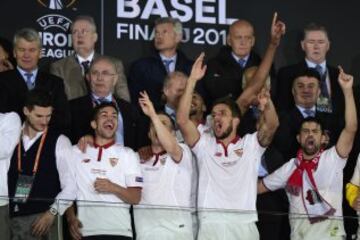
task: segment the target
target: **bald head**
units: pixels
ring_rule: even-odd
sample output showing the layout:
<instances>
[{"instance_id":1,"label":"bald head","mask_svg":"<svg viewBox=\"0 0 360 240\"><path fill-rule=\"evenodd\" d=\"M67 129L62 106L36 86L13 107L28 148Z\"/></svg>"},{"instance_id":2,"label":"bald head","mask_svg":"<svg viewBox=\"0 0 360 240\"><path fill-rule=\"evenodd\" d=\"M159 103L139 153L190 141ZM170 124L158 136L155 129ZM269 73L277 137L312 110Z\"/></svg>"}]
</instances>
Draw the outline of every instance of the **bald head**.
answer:
<instances>
[{"instance_id":1,"label":"bald head","mask_svg":"<svg viewBox=\"0 0 360 240\"><path fill-rule=\"evenodd\" d=\"M254 29L251 23L245 20L237 20L230 26L229 31L227 38L227 44L232 48L232 52L237 56L240 58L243 58L249 55L251 50L255 43Z\"/></svg>"}]
</instances>

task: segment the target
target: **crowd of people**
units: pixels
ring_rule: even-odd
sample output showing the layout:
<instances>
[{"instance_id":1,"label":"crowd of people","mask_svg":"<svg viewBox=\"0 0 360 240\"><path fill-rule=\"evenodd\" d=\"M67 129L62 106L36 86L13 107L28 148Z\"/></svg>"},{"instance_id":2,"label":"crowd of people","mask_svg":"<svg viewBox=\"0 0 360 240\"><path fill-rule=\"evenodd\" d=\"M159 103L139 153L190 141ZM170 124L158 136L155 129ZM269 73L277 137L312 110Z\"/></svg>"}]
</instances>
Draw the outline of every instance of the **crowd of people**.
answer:
<instances>
[{"instance_id":1,"label":"crowd of people","mask_svg":"<svg viewBox=\"0 0 360 240\"><path fill-rule=\"evenodd\" d=\"M344 169L351 160L355 164L359 151L357 136L358 97L353 88L354 79L340 67L333 67L325 60L331 44L324 26L312 23L305 27L301 44L305 57L297 63L275 70L273 60L287 28L275 12L271 23L269 43L262 57L254 51L255 33L252 23L240 19L230 25L227 37L227 46L222 47L216 57L207 61L203 52L192 62L179 48L183 31L181 21L173 18L159 18L154 25L154 54L132 62L127 75L120 59L96 53L95 48L98 36L95 22L91 16L78 16L72 21L71 32L74 54L52 63L48 72L39 68L41 53L41 38L33 28L22 28L15 33L12 46L0 41L0 235L4 239L72 239L104 240L108 239L169 240L240 240L273 239L311 240L346 239L343 216L343 198L356 211L360 211L360 160L350 174L354 173L350 182L344 182Z\"/></svg>"}]
</instances>

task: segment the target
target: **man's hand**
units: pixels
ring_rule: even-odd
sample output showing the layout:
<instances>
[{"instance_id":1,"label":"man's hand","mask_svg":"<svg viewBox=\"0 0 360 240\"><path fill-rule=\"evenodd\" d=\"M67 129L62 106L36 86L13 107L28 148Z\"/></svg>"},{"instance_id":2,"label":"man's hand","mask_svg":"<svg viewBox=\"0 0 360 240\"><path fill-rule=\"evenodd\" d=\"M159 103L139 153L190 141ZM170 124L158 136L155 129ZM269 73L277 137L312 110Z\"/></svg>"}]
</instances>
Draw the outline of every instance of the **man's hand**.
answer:
<instances>
[{"instance_id":1,"label":"man's hand","mask_svg":"<svg viewBox=\"0 0 360 240\"><path fill-rule=\"evenodd\" d=\"M71 237L75 240L81 240L82 236L80 229L81 227L82 229L82 224L78 218L77 217L73 217L71 218L67 218L69 229L69 230Z\"/></svg>"},{"instance_id":2,"label":"man's hand","mask_svg":"<svg viewBox=\"0 0 360 240\"><path fill-rule=\"evenodd\" d=\"M82 137L78 140L77 146L84 154L86 151L86 149L88 145L93 146L94 146L94 137L90 135L86 135Z\"/></svg>"},{"instance_id":3,"label":"man's hand","mask_svg":"<svg viewBox=\"0 0 360 240\"><path fill-rule=\"evenodd\" d=\"M109 180L110 179L102 178L96 178L96 181L94 183L94 187L97 192L104 193L113 193L114 191L114 185L116 185Z\"/></svg>"},{"instance_id":4,"label":"man's hand","mask_svg":"<svg viewBox=\"0 0 360 240\"><path fill-rule=\"evenodd\" d=\"M263 88L259 94L257 95L258 105L258 109L262 112L264 111L270 100L270 94L269 90L267 90Z\"/></svg>"},{"instance_id":5,"label":"man's hand","mask_svg":"<svg viewBox=\"0 0 360 240\"><path fill-rule=\"evenodd\" d=\"M354 210L359 211L360 211L360 194L358 194L355 199L353 203L353 206L352 206Z\"/></svg>"},{"instance_id":6,"label":"man's hand","mask_svg":"<svg viewBox=\"0 0 360 240\"><path fill-rule=\"evenodd\" d=\"M151 118L152 117L157 114L156 113L154 107L146 91L142 91L144 92L140 92L141 97L139 99L139 104L141 108L145 115L146 115Z\"/></svg>"},{"instance_id":7,"label":"man's hand","mask_svg":"<svg viewBox=\"0 0 360 240\"><path fill-rule=\"evenodd\" d=\"M342 67L340 66L338 66L339 71L338 81L340 85L343 90L348 89L352 89L353 83L353 76L345 73Z\"/></svg>"},{"instance_id":8,"label":"man's hand","mask_svg":"<svg viewBox=\"0 0 360 240\"><path fill-rule=\"evenodd\" d=\"M49 232L50 228L54 222L55 216L53 215L48 211L47 211L41 215L33 222L32 227L32 235L36 237L40 237L45 235Z\"/></svg>"},{"instance_id":9,"label":"man's hand","mask_svg":"<svg viewBox=\"0 0 360 240\"><path fill-rule=\"evenodd\" d=\"M205 74L207 66L203 64L204 62L205 53L203 51L198 57L194 63L192 67L192 69L189 78L190 79L194 81L197 81L201 79Z\"/></svg>"},{"instance_id":10,"label":"man's hand","mask_svg":"<svg viewBox=\"0 0 360 240\"><path fill-rule=\"evenodd\" d=\"M277 12L275 12L273 16L273 18L271 28L271 44L275 45L273 46L278 46L280 43L281 37L285 34L286 30L286 24L281 21L277 20Z\"/></svg>"}]
</instances>

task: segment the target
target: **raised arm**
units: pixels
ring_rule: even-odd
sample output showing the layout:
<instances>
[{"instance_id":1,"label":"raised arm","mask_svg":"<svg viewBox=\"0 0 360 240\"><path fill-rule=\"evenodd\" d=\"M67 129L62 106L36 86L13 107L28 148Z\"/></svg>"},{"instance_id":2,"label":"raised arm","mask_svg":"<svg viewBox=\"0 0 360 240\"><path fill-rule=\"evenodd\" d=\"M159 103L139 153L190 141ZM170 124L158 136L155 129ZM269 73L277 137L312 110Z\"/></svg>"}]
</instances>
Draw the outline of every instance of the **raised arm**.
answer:
<instances>
[{"instance_id":1,"label":"raised arm","mask_svg":"<svg viewBox=\"0 0 360 240\"><path fill-rule=\"evenodd\" d=\"M262 91L258 96L259 105L258 107L261 112L259 127L257 135L258 140L261 146L265 147L269 145L271 142L276 130L279 125L279 122L277 114L273 103L271 100L269 91Z\"/></svg>"},{"instance_id":2,"label":"raised arm","mask_svg":"<svg viewBox=\"0 0 360 240\"><path fill-rule=\"evenodd\" d=\"M271 36L270 41L264 56L258 68L254 74L248 85L244 90L237 100L237 103L243 115L246 111L251 103L249 100L254 95L258 93L264 85L267 78L269 74L278 45L279 46L282 35L284 35L286 26L283 22L277 20L277 12L275 12L273 16L271 27Z\"/></svg>"},{"instance_id":3,"label":"raised arm","mask_svg":"<svg viewBox=\"0 0 360 240\"><path fill-rule=\"evenodd\" d=\"M206 65L203 65L204 58L205 54L201 53L200 55L193 64L191 73L187 81L186 87L184 92L180 99L179 105L177 111L176 120L177 118L177 123L181 131L185 141L189 146L193 146L197 142L200 137L200 134L193 122L191 121L189 116L190 112L192 97L196 83L203 77L206 71Z\"/></svg>"},{"instance_id":4,"label":"raised arm","mask_svg":"<svg viewBox=\"0 0 360 240\"><path fill-rule=\"evenodd\" d=\"M346 74L339 65L340 74L339 72L338 80L343 92L345 100L345 126L341 133L339 138L336 144L336 150L340 157L347 158L352 148L354 139L355 138L355 134L357 130L357 118L356 109L353 92L352 85L353 87L353 76Z\"/></svg>"},{"instance_id":5,"label":"raised arm","mask_svg":"<svg viewBox=\"0 0 360 240\"><path fill-rule=\"evenodd\" d=\"M159 117L157 113L155 111L152 103L149 98L149 97L146 92L140 92L141 97L139 99L139 103L141 108L145 115L146 115L150 118L153 125L155 129L158 139L160 142L165 151L171 156L174 161L179 162L181 161L182 155L182 150L177 141L176 138L162 122Z\"/></svg>"}]
</instances>

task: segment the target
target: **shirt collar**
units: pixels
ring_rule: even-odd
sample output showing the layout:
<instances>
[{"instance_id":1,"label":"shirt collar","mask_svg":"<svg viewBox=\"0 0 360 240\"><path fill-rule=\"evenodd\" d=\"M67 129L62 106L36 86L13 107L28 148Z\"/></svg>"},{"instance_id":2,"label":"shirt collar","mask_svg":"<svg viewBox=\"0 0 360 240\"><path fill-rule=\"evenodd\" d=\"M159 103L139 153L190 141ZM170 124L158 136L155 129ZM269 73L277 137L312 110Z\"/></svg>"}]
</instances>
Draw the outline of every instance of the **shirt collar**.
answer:
<instances>
[{"instance_id":1,"label":"shirt collar","mask_svg":"<svg viewBox=\"0 0 360 240\"><path fill-rule=\"evenodd\" d=\"M35 80L38 72L38 68L37 68L34 70L30 72L28 72L24 70L18 66L17 65L17 69L23 77L25 79L26 79L25 74L27 73L31 73L33 74L32 81L33 83Z\"/></svg>"},{"instance_id":2,"label":"shirt collar","mask_svg":"<svg viewBox=\"0 0 360 240\"><path fill-rule=\"evenodd\" d=\"M44 132L45 131L41 131L37 132L34 138L30 139L29 136L24 133L25 122L24 124L23 122L21 130L22 132L22 136L23 140L25 138L29 140L34 140L39 138Z\"/></svg>"},{"instance_id":3,"label":"shirt collar","mask_svg":"<svg viewBox=\"0 0 360 240\"><path fill-rule=\"evenodd\" d=\"M319 64L313 63L315 62L312 62L309 60L305 58L306 63L309 68L315 68L317 64L318 66L319 65L323 68L321 69L326 69L326 60Z\"/></svg>"},{"instance_id":4,"label":"shirt collar","mask_svg":"<svg viewBox=\"0 0 360 240\"><path fill-rule=\"evenodd\" d=\"M169 116L173 117L171 116L176 116L176 113L174 109L167 105L166 104L164 110Z\"/></svg>"},{"instance_id":5,"label":"shirt collar","mask_svg":"<svg viewBox=\"0 0 360 240\"><path fill-rule=\"evenodd\" d=\"M86 58L84 58L79 55L76 54L76 57L79 63L81 63L85 61L87 61L92 62L94 55L94 51Z\"/></svg>"},{"instance_id":6,"label":"shirt collar","mask_svg":"<svg viewBox=\"0 0 360 240\"><path fill-rule=\"evenodd\" d=\"M166 57L161 54L159 54L162 61L167 60L173 60L174 63L176 63L177 58L177 54L176 54L173 56L169 58L170 57Z\"/></svg>"},{"instance_id":7,"label":"shirt collar","mask_svg":"<svg viewBox=\"0 0 360 240\"><path fill-rule=\"evenodd\" d=\"M240 58L236 55L235 54L234 52L231 52L232 55L236 62L237 62L241 59L245 60L247 64L247 62L250 56L250 54L247 55L247 56Z\"/></svg>"},{"instance_id":8,"label":"shirt collar","mask_svg":"<svg viewBox=\"0 0 360 240\"><path fill-rule=\"evenodd\" d=\"M96 95L93 93L92 94L93 99L98 100L101 98L105 98L107 101L111 102L113 98L112 94L111 93L105 97L100 97Z\"/></svg>"},{"instance_id":9,"label":"shirt collar","mask_svg":"<svg viewBox=\"0 0 360 240\"><path fill-rule=\"evenodd\" d=\"M316 113L316 106L314 105L313 107L309 108L305 108L301 106L297 105L296 106L303 116L303 117L307 117L307 115L304 111L307 109L309 109L315 112L313 113Z\"/></svg>"}]
</instances>

